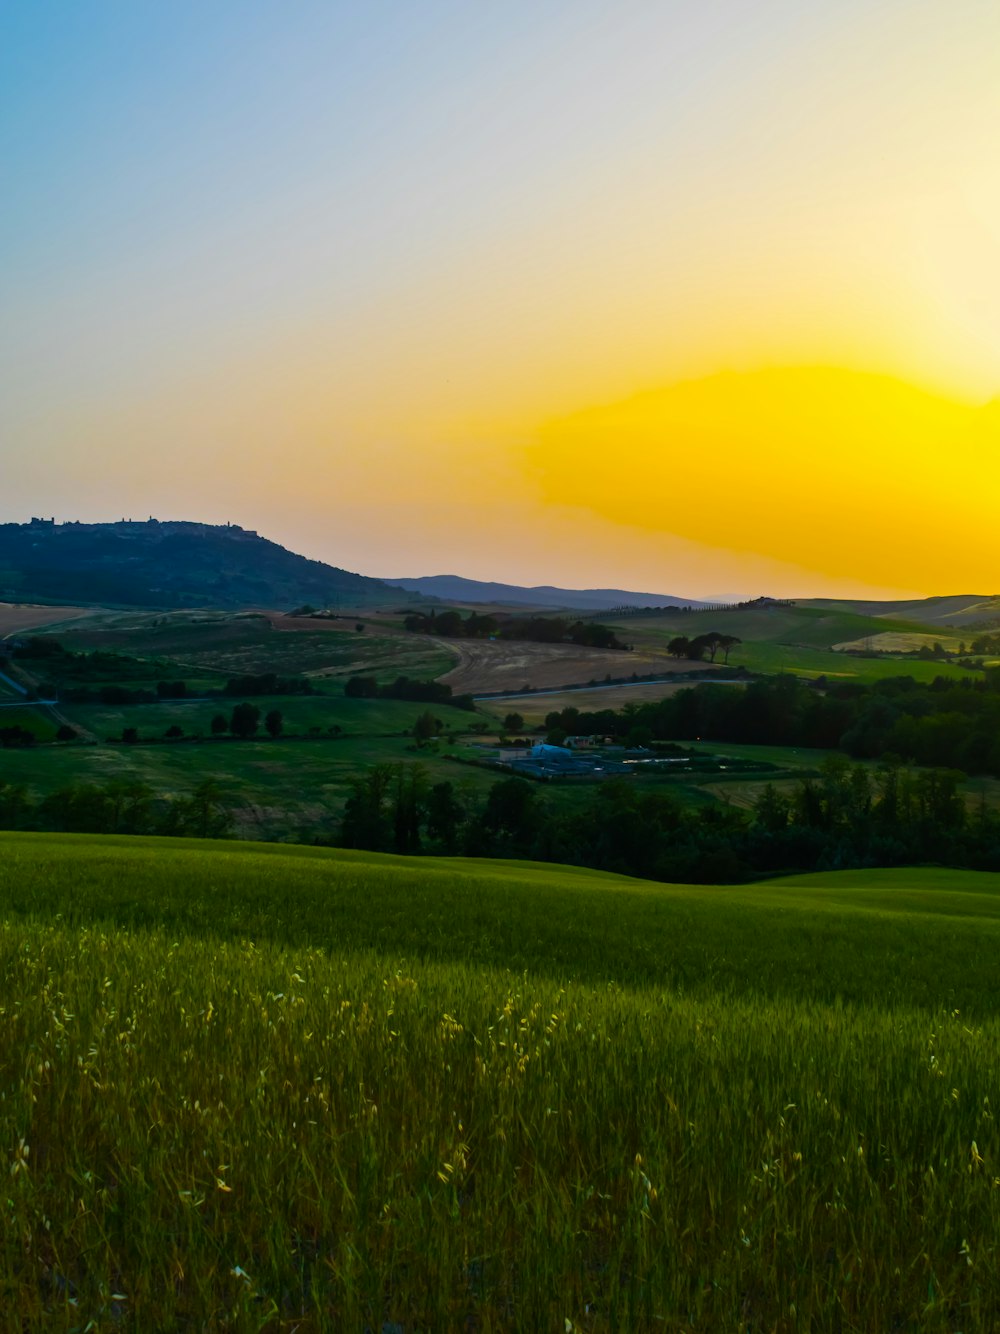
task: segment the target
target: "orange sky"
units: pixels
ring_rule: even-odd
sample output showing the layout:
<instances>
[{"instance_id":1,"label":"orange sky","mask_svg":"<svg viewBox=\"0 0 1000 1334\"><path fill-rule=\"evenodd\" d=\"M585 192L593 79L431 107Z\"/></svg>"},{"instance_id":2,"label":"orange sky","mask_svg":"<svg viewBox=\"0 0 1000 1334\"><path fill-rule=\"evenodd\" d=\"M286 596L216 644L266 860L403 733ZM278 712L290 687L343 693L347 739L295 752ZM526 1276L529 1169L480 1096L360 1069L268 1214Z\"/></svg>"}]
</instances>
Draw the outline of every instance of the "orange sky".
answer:
<instances>
[{"instance_id":1,"label":"orange sky","mask_svg":"<svg viewBox=\"0 0 1000 1334\"><path fill-rule=\"evenodd\" d=\"M0 519L143 516L239 522L331 563L383 576L441 573L572 586L615 585L682 595L988 592L996 582L991 509L998 495L1000 360L1000 8L983 0L769 0L672 6L640 3L351 5L252 10L220 4L74 11L58 26L25 6L0 54L0 148L12 186L2 222L5 264L0 295Z\"/></svg>"}]
</instances>

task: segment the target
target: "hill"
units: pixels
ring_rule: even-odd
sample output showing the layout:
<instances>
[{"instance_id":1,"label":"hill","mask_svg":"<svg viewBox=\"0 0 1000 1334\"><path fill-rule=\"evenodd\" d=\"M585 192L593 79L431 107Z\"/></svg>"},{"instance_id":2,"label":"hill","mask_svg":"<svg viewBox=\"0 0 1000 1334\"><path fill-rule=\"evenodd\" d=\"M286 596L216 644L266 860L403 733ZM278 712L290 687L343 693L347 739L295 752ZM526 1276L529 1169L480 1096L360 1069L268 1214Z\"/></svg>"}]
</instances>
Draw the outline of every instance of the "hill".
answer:
<instances>
[{"instance_id":1,"label":"hill","mask_svg":"<svg viewBox=\"0 0 1000 1334\"><path fill-rule=\"evenodd\" d=\"M551 863L452 857L414 857L293 845L111 835L0 833L0 914L62 921L77 927L89 923L279 943L500 968L583 982L683 988L688 994L809 998L813 1001L936 1007L946 1003L981 1015L1000 1012L1000 988L993 962L1000 939L1000 874L944 869L884 869L803 875L726 888L668 884Z\"/></svg>"},{"instance_id":2,"label":"hill","mask_svg":"<svg viewBox=\"0 0 1000 1334\"><path fill-rule=\"evenodd\" d=\"M428 577L392 579L392 585L426 596L436 597L445 601L526 605L543 608L599 611L621 606L644 607L702 607L704 603L671 595L639 592L612 588L574 590L551 586L519 586L496 582L480 581L453 575L426 576Z\"/></svg>"},{"instance_id":3,"label":"hill","mask_svg":"<svg viewBox=\"0 0 1000 1334\"><path fill-rule=\"evenodd\" d=\"M899 618L915 620L931 626L991 628L1000 625L1000 597L995 595L969 594L935 596L922 599L887 601L874 601L815 599L803 601L800 605L835 611L849 611L875 618Z\"/></svg>"},{"instance_id":4,"label":"hill","mask_svg":"<svg viewBox=\"0 0 1000 1334\"><path fill-rule=\"evenodd\" d=\"M5 1016L0 1136L8 1151L0 1280L18 1329L420 1330L718 1331L988 1330L1000 1309L995 1082L1000 877L935 870L828 874L733 890L656 885L567 868L160 840L0 835L0 1010Z\"/></svg>"},{"instance_id":5,"label":"hill","mask_svg":"<svg viewBox=\"0 0 1000 1334\"><path fill-rule=\"evenodd\" d=\"M0 524L0 600L23 601L36 600L147 607L275 607L310 601L325 606L354 609L406 601L406 595L382 582L303 557L238 525L212 525L193 522L125 521L105 524L63 523L34 519L28 524Z\"/></svg>"}]
</instances>

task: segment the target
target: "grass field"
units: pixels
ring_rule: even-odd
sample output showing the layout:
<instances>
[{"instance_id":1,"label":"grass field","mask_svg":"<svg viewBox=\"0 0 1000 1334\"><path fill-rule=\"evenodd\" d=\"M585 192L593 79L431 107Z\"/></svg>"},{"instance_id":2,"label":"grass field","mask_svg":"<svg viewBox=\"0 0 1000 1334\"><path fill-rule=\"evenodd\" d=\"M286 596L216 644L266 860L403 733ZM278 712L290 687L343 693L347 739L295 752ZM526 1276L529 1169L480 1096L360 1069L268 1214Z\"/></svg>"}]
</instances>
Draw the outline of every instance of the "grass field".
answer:
<instances>
[{"instance_id":1,"label":"grass field","mask_svg":"<svg viewBox=\"0 0 1000 1334\"><path fill-rule=\"evenodd\" d=\"M38 742L49 742L55 739L56 725L52 720L47 709L30 705L19 705L14 703L12 707L0 707L0 728L19 727L34 734ZM0 762L0 778L6 777L10 752L5 752Z\"/></svg>"},{"instance_id":2,"label":"grass field","mask_svg":"<svg viewBox=\"0 0 1000 1334\"><path fill-rule=\"evenodd\" d=\"M25 786L34 799L67 785L124 779L147 783L157 797L171 798L187 795L204 779L214 779L234 817L236 832L244 837L310 841L317 835L330 836L336 829L352 781L370 764L420 763L433 783L449 779L460 787L480 792L499 777L495 772L455 764L447 759L448 743L415 750L412 733L416 720L429 706L405 701L349 699L340 694L303 697L275 697L255 700L263 716L271 707L281 710L287 735L273 742L263 731L253 740L165 741L162 734L171 725L181 726L189 738L199 731L206 736L215 713L230 714L235 699L163 703L146 706L64 706L67 718L99 743L40 750L4 750L0 759L0 779ZM0 726L30 718L41 739L51 739L54 729L40 710L0 709ZM447 729L466 730L478 721L477 715L446 706L431 710ZM105 744L104 737L119 737L124 726L139 728L139 744ZM343 729L339 738L328 735L334 725ZM319 736L295 736L317 727Z\"/></svg>"},{"instance_id":3,"label":"grass field","mask_svg":"<svg viewBox=\"0 0 1000 1334\"><path fill-rule=\"evenodd\" d=\"M457 656L436 640L380 629L373 633L369 625L360 633L355 630L355 621L315 622L294 621L295 629L279 629L282 619L271 614L199 611L163 613L107 613L58 629L57 636L67 649L76 650L99 649L169 659L177 664L177 674L201 678L207 673L222 676L273 671L282 674L302 674L339 681L355 673L373 675L383 681L403 674L427 679L448 671Z\"/></svg>"},{"instance_id":4,"label":"grass field","mask_svg":"<svg viewBox=\"0 0 1000 1334\"><path fill-rule=\"evenodd\" d=\"M1000 877L930 870L817 876L730 891L653 885L582 871L508 863L419 861L324 851L140 840L0 835L0 1005L7 1031L0 1052L0 1138L8 1157L0 1248L0 1307L15 1330L499 1330L988 1331L1000 1313L1000 1143L995 1052L1000 1032Z\"/></svg>"},{"instance_id":5,"label":"grass field","mask_svg":"<svg viewBox=\"0 0 1000 1334\"><path fill-rule=\"evenodd\" d=\"M798 604L835 612L850 611L880 619L914 619L925 626L961 627L979 623L991 623L1000 619L1000 597L984 595L946 595L924 599L874 602L842 600L813 599Z\"/></svg>"},{"instance_id":6,"label":"grass field","mask_svg":"<svg viewBox=\"0 0 1000 1334\"><path fill-rule=\"evenodd\" d=\"M629 683L618 686L603 686L588 690L550 691L482 700L478 706L481 711L500 721L510 712L520 713L529 727L542 723L549 713L571 707L587 712L622 709L626 704L655 702L678 692L701 684L712 683L714 674L706 673L703 683L697 680L644 682ZM729 679L724 672L719 672L720 677Z\"/></svg>"},{"instance_id":7,"label":"grass field","mask_svg":"<svg viewBox=\"0 0 1000 1334\"><path fill-rule=\"evenodd\" d=\"M814 678L824 674L832 679L867 682L908 674L920 681L931 681L937 676L966 676L970 673L955 664L902 658L863 658L833 651L832 645L861 641L885 633L909 637L926 633L939 640L942 634L917 621L870 616L829 607L796 605L717 612L669 613L603 619L641 650L663 649L674 636L684 635L690 638L712 631L734 635L744 642L730 654L730 664L761 673L787 672Z\"/></svg>"}]
</instances>

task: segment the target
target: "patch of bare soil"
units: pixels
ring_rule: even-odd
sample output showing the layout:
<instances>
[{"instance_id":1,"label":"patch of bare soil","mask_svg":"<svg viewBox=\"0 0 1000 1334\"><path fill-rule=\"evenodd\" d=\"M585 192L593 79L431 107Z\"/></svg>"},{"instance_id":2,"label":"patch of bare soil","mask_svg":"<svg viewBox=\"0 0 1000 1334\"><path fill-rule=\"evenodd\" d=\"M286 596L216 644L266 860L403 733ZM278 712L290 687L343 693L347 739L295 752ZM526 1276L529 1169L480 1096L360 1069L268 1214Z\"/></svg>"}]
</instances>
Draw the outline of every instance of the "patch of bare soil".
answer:
<instances>
[{"instance_id":1,"label":"patch of bare soil","mask_svg":"<svg viewBox=\"0 0 1000 1334\"><path fill-rule=\"evenodd\" d=\"M86 616L92 609L77 607L40 606L28 604L0 603L0 638L70 619Z\"/></svg>"},{"instance_id":2,"label":"patch of bare soil","mask_svg":"<svg viewBox=\"0 0 1000 1334\"><path fill-rule=\"evenodd\" d=\"M688 672L700 669L713 670L710 665L675 659L652 650L630 652L584 648L573 645L510 641L480 641L446 640L447 645L460 654L459 664L438 679L458 694L468 693L481 694L522 688L543 689L601 681L608 676L615 679L637 674Z\"/></svg>"}]
</instances>

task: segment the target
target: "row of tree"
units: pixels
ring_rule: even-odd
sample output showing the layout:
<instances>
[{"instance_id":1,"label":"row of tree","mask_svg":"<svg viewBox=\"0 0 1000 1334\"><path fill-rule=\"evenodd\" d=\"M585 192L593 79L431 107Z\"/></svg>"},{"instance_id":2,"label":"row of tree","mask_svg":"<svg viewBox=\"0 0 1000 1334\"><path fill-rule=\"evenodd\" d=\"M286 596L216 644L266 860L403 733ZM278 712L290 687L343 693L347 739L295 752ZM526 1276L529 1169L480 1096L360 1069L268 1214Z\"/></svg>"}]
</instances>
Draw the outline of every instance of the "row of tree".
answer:
<instances>
[{"instance_id":1,"label":"row of tree","mask_svg":"<svg viewBox=\"0 0 1000 1334\"><path fill-rule=\"evenodd\" d=\"M480 615L474 611L465 618L458 611L447 610L440 612L414 613L404 619L404 627L411 632L437 635L453 638L494 638L549 643L571 643L582 646L621 650L626 650L629 646L620 641L611 628L592 622L554 617Z\"/></svg>"},{"instance_id":2,"label":"row of tree","mask_svg":"<svg viewBox=\"0 0 1000 1334\"><path fill-rule=\"evenodd\" d=\"M357 777L347 801L337 841L343 846L380 851L522 858L581 865L653 879L699 883L738 881L784 872L914 864L925 861L1000 870L1000 816L983 804L970 815L958 789L961 774L938 770L913 773L891 760L873 770L833 755L818 778L805 778L787 792L768 786L752 812L720 804L696 808L684 805L668 791L644 788L627 779L613 779L589 791L589 798L570 810L537 785L520 778L501 779L484 794L448 781L431 784L421 765L378 765Z\"/></svg>"},{"instance_id":3,"label":"row of tree","mask_svg":"<svg viewBox=\"0 0 1000 1334\"><path fill-rule=\"evenodd\" d=\"M423 681L401 676L390 683L380 685L375 677L365 676L352 676L345 682L344 693L348 698L379 699L392 699L424 703L446 705L468 711L475 711L474 698L470 694L454 695L450 685L435 681Z\"/></svg>"},{"instance_id":4,"label":"row of tree","mask_svg":"<svg viewBox=\"0 0 1000 1334\"><path fill-rule=\"evenodd\" d=\"M695 661L703 661L707 655L713 664L721 651L724 655L724 662L728 665L730 652L743 642L739 637L715 632L709 632L695 637L678 636L671 639L666 648L670 655L679 659L683 658Z\"/></svg>"},{"instance_id":5,"label":"row of tree","mask_svg":"<svg viewBox=\"0 0 1000 1334\"><path fill-rule=\"evenodd\" d=\"M629 735L647 740L700 740L843 750L855 758L872 759L894 754L920 765L947 767L970 773L1000 775L1000 668L988 669L982 678L939 678L927 685L906 676L866 685L818 680L811 683L789 675L757 679L742 689L710 684L684 690L657 702L627 705L620 711L583 712L573 707L551 712L545 720L550 734L608 735L622 741Z\"/></svg>"},{"instance_id":6,"label":"row of tree","mask_svg":"<svg viewBox=\"0 0 1000 1334\"><path fill-rule=\"evenodd\" d=\"M232 832L233 820L221 789L214 780L203 780L188 796L169 798L155 795L149 785L137 780L121 779L102 784L80 784L64 786L39 799L33 799L25 787L0 781L0 828L108 834L162 835L211 838L229 837Z\"/></svg>"},{"instance_id":7,"label":"row of tree","mask_svg":"<svg viewBox=\"0 0 1000 1334\"><path fill-rule=\"evenodd\" d=\"M940 769L914 773L892 760L872 769L832 755L818 777L806 777L789 789L766 788L752 812L721 804L695 808L683 804L667 790L648 789L628 779L614 779L587 791L586 798L569 809L544 789L521 778L499 779L486 792L450 781L432 783L420 764L376 765L354 778L338 831L316 828L316 840L376 851L529 859L581 865L658 880L697 883L737 882L777 873L932 862L1000 871L1000 816L983 803L969 812L958 789L960 774ZM224 838L232 832L233 817L217 784L208 779L184 797L160 798L145 783L129 780L67 786L35 800L24 787L0 781L0 828Z\"/></svg>"}]
</instances>

